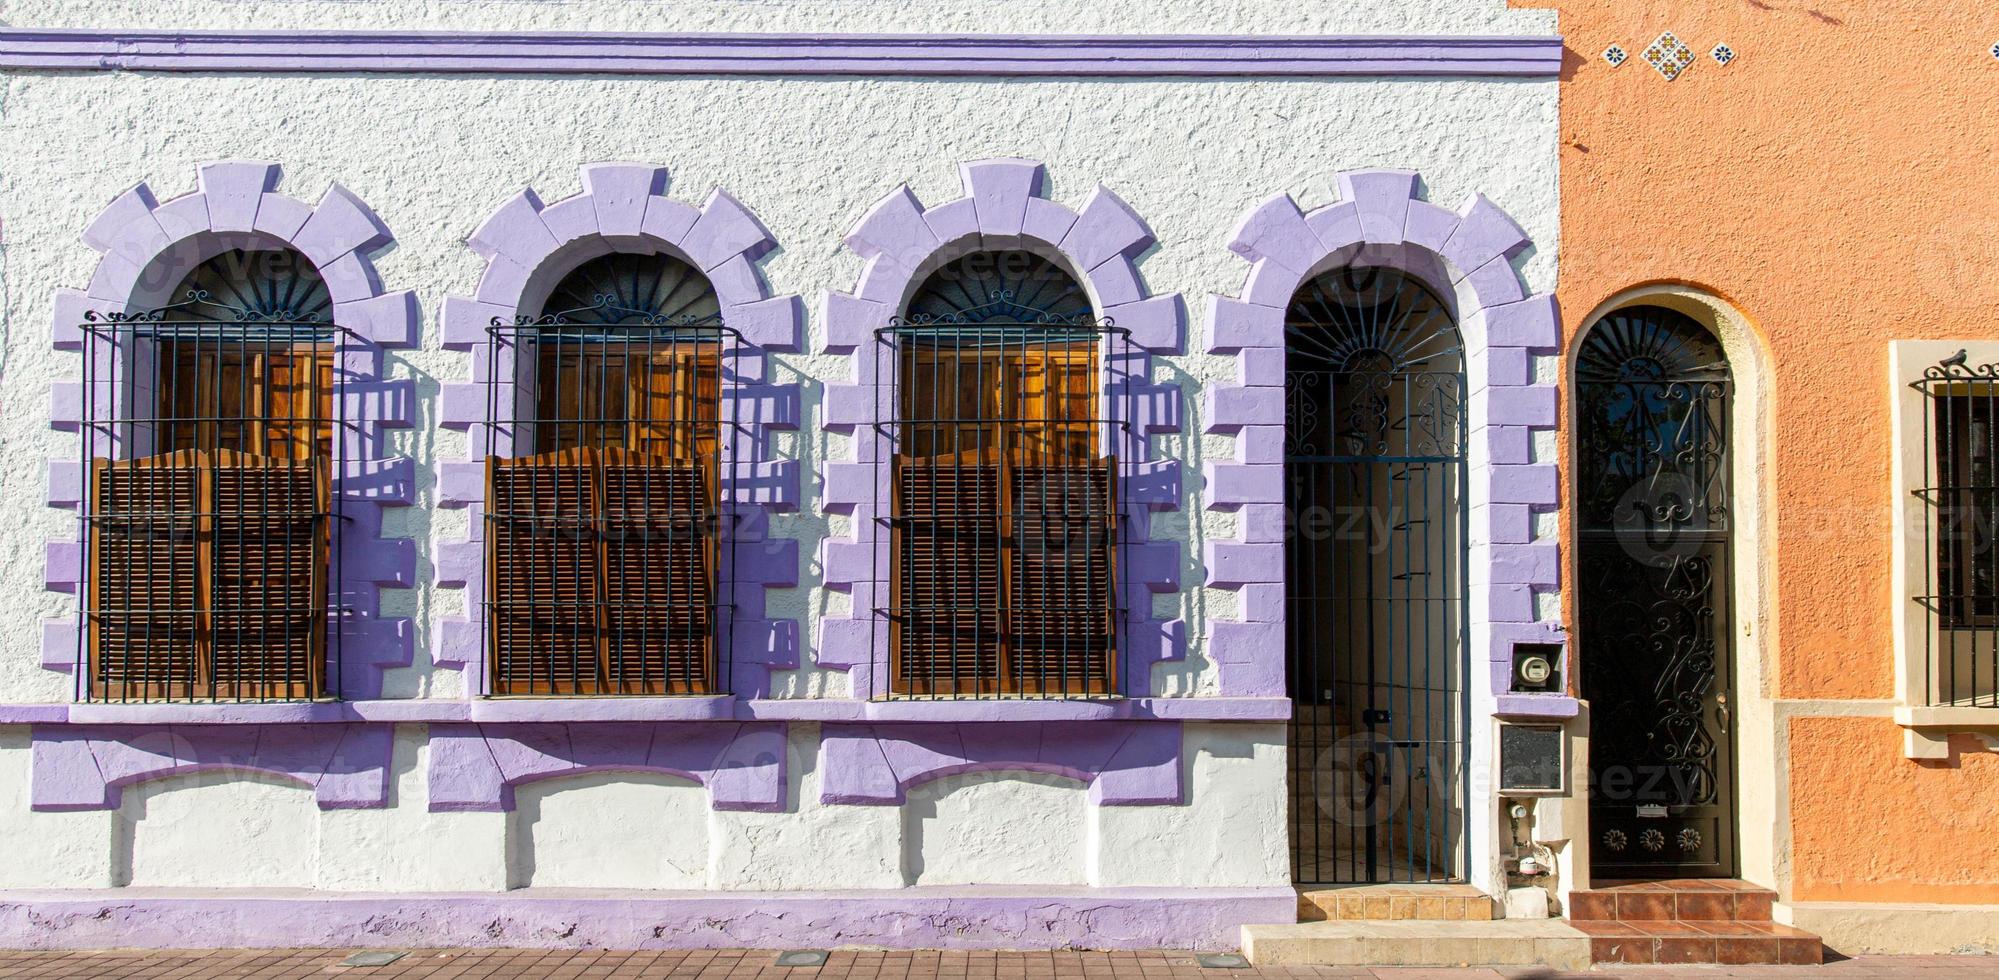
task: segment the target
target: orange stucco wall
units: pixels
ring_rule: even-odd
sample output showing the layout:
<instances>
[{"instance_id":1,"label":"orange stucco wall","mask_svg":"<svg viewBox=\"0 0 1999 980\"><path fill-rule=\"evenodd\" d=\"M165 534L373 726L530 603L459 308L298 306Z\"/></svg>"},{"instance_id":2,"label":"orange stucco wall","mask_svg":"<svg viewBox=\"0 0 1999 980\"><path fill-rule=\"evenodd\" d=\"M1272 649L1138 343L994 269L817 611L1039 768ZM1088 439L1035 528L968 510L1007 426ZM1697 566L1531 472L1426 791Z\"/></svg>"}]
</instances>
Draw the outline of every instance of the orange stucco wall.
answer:
<instances>
[{"instance_id":1,"label":"orange stucco wall","mask_svg":"<svg viewBox=\"0 0 1999 980\"><path fill-rule=\"evenodd\" d=\"M1561 97L1563 211L1559 293L1570 338L1594 308L1629 287L1666 280L1699 287L1734 304L1761 333L1768 359L1776 644L1766 695L1784 699L1891 699L1894 693L1890 582L1890 414L1885 380L1889 339L1999 338L1999 58L1999 4L1988 0L1719 0L1679 3L1515 0L1516 6L1558 7L1570 57ZM1902 759L1899 730L1887 719L1800 719L1789 729L1793 894L1799 900L1999 901L1999 756L1972 751L1943 766ZM1700 56L1687 73L1669 83L1637 56L1666 29L1678 33ZM1633 57L1614 71L1597 56L1615 41ZM1706 56L1722 40L1739 54L1726 68Z\"/></svg>"}]
</instances>

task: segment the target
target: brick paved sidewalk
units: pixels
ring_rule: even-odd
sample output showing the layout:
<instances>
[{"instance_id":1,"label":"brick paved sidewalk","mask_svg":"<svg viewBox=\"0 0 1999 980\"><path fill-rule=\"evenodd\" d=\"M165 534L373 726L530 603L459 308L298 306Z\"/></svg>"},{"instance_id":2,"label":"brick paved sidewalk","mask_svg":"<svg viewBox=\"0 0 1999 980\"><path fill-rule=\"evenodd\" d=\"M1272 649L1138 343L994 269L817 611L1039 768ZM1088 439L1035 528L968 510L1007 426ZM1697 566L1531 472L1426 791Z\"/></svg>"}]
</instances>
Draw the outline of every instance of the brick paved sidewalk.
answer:
<instances>
[{"instance_id":1,"label":"brick paved sidewalk","mask_svg":"<svg viewBox=\"0 0 1999 980\"><path fill-rule=\"evenodd\" d=\"M123 980L268 980L333 977L492 980L527 978L730 980L1028 980L1290 980L1294 978L1372 978L1376 980L1488 980L1573 976L1539 968L1451 969L1305 967L1206 971L1186 953L833 952L825 967L777 968L770 951L433 950L412 952L387 966L367 968L339 966L352 950L219 950L205 951L0 952L0 978ZM1744 977L1849 980L1999 978L1999 957L1862 957L1817 967L1614 967L1580 975L1589 978L1630 977L1643 979Z\"/></svg>"}]
</instances>

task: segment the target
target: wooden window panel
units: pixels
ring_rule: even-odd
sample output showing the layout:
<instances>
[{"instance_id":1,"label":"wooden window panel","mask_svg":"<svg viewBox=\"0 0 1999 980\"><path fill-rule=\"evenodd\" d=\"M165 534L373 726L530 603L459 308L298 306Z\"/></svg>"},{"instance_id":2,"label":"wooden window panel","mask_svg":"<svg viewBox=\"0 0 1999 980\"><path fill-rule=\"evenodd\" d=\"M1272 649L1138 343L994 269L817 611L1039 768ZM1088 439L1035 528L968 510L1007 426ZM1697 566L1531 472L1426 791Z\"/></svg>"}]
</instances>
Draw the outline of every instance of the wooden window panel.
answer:
<instances>
[{"instance_id":1,"label":"wooden window panel","mask_svg":"<svg viewBox=\"0 0 1999 980\"><path fill-rule=\"evenodd\" d=\"M537 359L537 412L534 456L489 461L490 525L487 580L492 584L492 694L503 695L685 694L716 690L716 601L720 553L718 540L719 352L715 343L616 341L547 343Z\"/></svg>"},{"instance_id":2,"label":"wooden window panel","mask_svg":"<svg viewBox=\"0 0 1999 980\"><path fill-rule=\"evenodd\" d=\"M904 450L894 462L895 525L890 574L898 621L890 633L894 693L923 696L1105 694L1114 692L1116 648L1114 460L1097 456L1098 357L1095 342L1057 342L1000 347L911 345L903 357Z\"/></svg>"},{"instance_id":3,"label":"wooden window panel","mask_svg":"<svg viewBox=\"0 0 1999 980\"><path fill-rule=\"evenodd\" d=\"M93 464L88 646L94 696L116 700L289 700L317 698L324 687L328 581L332 383L332 355L324 350L234 343L174 341L159 344L159 421L154 455L128 460L96 459Z\"/></svg>"}]
</instances>

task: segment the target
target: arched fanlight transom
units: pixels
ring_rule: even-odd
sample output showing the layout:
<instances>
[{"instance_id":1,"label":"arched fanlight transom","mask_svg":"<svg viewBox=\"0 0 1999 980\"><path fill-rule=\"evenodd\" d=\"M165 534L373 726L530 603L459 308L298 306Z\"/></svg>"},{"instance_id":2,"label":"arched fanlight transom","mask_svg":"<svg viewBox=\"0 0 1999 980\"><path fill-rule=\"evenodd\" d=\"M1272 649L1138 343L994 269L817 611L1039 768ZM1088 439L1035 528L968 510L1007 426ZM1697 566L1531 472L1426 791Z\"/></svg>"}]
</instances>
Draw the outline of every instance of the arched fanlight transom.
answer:
<instances>
[{"instance_id":1,"label":"arched fanlight transom","mask_svg":"<svg viewBox=\"0 0 1999 980\"><path fill-rule=\"evenodd\" d=\"M170 304L159 311L158 319L169 322L272 323L332 323L332 298L320 274L310 261L291 249L248 250L232 249L208 259L188 274L174 292Z\"/></svg>"},{"instance_id":2,"label":"arched fanlight transom","mask_svg":"<svg viewBox=\"0 0 1999 980\"><path fill-rule=\"evenodd\" d=\"M585 261L558 282L543 305L538 326L691 326L719 323L720 303L710 280L689 264L666 254L613 253Z\"/></svg>"},{"instance_id":3,"label":"arched fanlight transom","mask_svg":"<svg viewBox=\"0 0 1999 980\"><path fill-rule=\"evenodd\" d=\"M1024 249L974 252L950 263L931 274L914 293L898 325L909 327L936 325L1033 325L1084 326L1094 322L1094 312L1087 293L1076 279L1053 262Z\"/></svg>"},{"instance_id":4,"label":"arched fanlight transom","mask_svg":"<svg viewBox=\"0 0 1999 980\"><path fill-rule=\"evenodd\" d=\"M1717 381L1726 379L1730 373L1726 357L1714 335L1690 316L1668 308L1647 305L1623 308L1605 316L1593 327L1578 352L1577 375L1581 382Z\"/></svg>"},{"instance_id":5,"label":"arched fanlight transom","mask_svg":"<svg viewBox=\"0 0 1999 980\"><path fill-rule=\"evenodd\" d=\"M1350 266L1325 272L1302 285L1287 310L1286 327L1293 367L1357 374L1389 374L1459 370L1461 345L1456 323L1442 300L1418 279L1388 267Z\"/></svg>"}]
</instances>

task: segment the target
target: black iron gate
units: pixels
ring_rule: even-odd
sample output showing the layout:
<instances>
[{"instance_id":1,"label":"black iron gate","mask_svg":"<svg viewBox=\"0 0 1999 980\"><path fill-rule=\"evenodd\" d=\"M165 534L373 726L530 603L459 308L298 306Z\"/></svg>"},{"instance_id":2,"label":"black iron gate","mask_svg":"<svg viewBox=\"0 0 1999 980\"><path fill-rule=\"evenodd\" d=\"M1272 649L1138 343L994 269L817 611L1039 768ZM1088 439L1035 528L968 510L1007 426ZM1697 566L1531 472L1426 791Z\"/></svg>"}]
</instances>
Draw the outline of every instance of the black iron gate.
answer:
<instances>
[{"instance_id":1,"label":"black iron gate","mask_svg":"<svg viewBox=\"0 0 1999 980\"><path fill-rule=\"evenodd\" d=\"M1466 639L1464 629L1466 511L1464 379L1457 329L1443 302L1414 279L1388 268L1350 267L1323 274L1301 288L1287 313L1287 648L1293 716L1290 728L1290 825L1294 879L1301 883L1447 881L1462 878Z\"/></svg>"},{"instance_id":2,"label":"black iron gate","mask_svg":"<svg viewBox=\"0 0 1999 980\"><path fill-rule=\"evenodd\" d=\"M1597 324L1580 348L1578 366L1579 631L1582 693L1591 703L1591 858L1594 876L1600 878L1731 877L1737 872L1731 683L1730 369L1715 337L1690 317L1656 306L1617 311Z\"/></svg>"}]
</instances>

